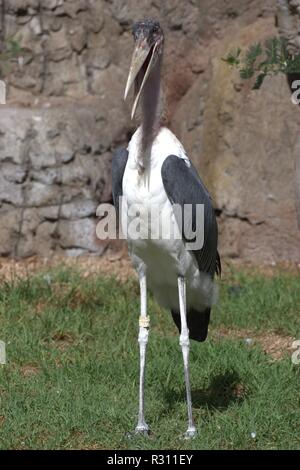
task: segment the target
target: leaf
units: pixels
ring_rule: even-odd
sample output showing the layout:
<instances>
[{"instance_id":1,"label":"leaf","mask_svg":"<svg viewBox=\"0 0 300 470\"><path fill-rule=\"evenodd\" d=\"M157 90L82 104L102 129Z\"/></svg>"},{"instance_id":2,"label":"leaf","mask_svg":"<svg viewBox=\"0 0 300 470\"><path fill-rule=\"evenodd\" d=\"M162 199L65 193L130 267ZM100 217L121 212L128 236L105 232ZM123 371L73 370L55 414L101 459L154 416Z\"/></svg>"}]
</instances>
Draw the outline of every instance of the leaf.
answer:
<instances>
[{"instance_id":1,"label":"leaf","mask_svg":"<svg viewBox=\"0 0 300 470\"><path fill-rule=\"evenodd\" d=\"M266 50L265 51L268 59L268 63L271 64L276 64L280 62L280 52L282 47L282 43L280 39L276 37L274 37L274 38L266 40L265 45Z\"/></svg>"},{"instance_id":2,"label":"leaf","mask_svg":"<svg viewBox=\"0 0 300 470\"><path fill-rule=\"evenodd\" d=\"M241 49L239 48L235 51L231 52L226 56L228 57L222 58L222 60L230 65L239 65L240 63L239 57L241 52Z\"/></svg>"},{"instance_id":3,"label":"leaf","mask_svg":"<svg viewBox=\"0 0 300 470\"><path fill-rule=\"evenodd\" d=\"M262 85L264 80L267 75L266 73L260 73L256 78L256 80L252 88L253 90L257 90L261 88Z\"/></svg>"},{"instance_id":4,"label":"leaf","mask_svg":"<svg viewBox=\"0 0 300 470\"><path fill-rule=\"evenodd\" d=\"M300 55L298 55L288 59L286 64L285 71L287 73L300 73Z\"/></svg>"},{"instance_id":5,"label":"leaf","mask_svg":"<svg viewBox=\"0 0 300 470\"><path fill-rule=\"evenodd\" d=\"M261 44L259 43L255 44L250 46L250 47L246 53L245 59L245 63L249 66L255 65L254 64L255 62L258 56L259 57L263 53Z\"/></svg>"},{"instance_id":6,"label":"leaf","mask_svg":"<svg viewBox=\"0 0 300 470\"><path fill-rule=\"evenodd\" d=\"M242 68L240 71L240 75L241 79L249 79L253 77L254 73L255 72L253 68L249 67L250 68L245 67L247 68Z\"/></svg>"}]
</instances>

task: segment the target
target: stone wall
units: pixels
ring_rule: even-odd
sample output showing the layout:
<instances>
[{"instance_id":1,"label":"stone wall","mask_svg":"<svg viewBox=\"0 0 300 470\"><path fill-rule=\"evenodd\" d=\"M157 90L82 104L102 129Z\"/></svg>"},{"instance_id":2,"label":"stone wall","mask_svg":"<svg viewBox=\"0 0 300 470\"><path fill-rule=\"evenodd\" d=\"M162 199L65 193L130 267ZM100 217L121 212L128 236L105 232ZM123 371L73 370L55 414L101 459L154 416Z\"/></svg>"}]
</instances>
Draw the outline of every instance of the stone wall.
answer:
<instances>
[{"instance_id":1,"label":"stone wall","mask_svg":"<svg viewBox=\"0 0 300 470\"><path fill-rule=\"evenodd\" d=\"M168 105L168 125L177 133L213 194L219 216L222 253L229 256L258 260L300 259L300 240L296 225L293 180L293 157L297 144L297 113L291 104L284 78L276 79L256 93L238 81L238 77L219 60L228 50L237 44L242 46L276 33L274 25L275 1L243 0L140 1L136 0L1 0L0 5L0 38L3 47L6 38L19 38L23 49L21 61L0 67L8 87L8 103L0 108L0 255L24 257L35 254L44 255L63 252L70 255L85 253L102 253L105 245L95 239L95 209L99 203L111 201L110 161L112 149L127 142L137 123L130 123L128 108L122 98L133 44L130 29L133 22L147 15L159 18L164 28L166 39L164 69L165 92Z\"/></svg>"}]
</instances>

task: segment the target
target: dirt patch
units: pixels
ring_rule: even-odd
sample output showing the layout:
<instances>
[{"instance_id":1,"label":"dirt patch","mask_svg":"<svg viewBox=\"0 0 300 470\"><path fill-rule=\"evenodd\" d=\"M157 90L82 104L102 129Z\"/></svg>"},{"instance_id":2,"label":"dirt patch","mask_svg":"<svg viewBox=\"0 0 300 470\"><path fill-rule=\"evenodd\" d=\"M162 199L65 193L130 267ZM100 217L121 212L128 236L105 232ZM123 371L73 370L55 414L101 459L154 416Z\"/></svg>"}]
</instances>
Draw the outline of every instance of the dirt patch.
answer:
<instances>
[{"instance_id":1,"label":"dirt patch","mask_svg":"<svg viewBox=\"0 0 300 470\"><path fill-rule=\"evenodd\" d=\"M43 258L35 257L19 260L15 260L7 258L0 258L0 282L11 282L25 277L29 277L40 271L45 271L60 266L73 267L80 270L84 278L96 275L112 276L124 282L131 277L136 276L130 260L127 254L127 250L122 249L118 252L112 252L100 257L92 256L83 256L71 258L56 256L52 258Z\"/></svg>"},{"instance_id":2,"label":"dirt patch","mask_svg":"<svg viewBox=\"0 0 300 470\"><path fill-rule=\"evenodd\" d=\"M75 340L73 335L71 333L65 332L67 333L62 332L58 332L53 335L51 339L55 347L61 351L65 350L74 343Z\"/></svg>"},{"instance_id":3,"label":"dirt patch","mask_svg":"<svg viewBox=\"0 0 300 470\"><path fill-rule=\"evenodd\" d=\"M112 276L123 282L133 277L137 276L132 266L131 261L128 255L126 245L116 252L112 250L100 257L96 256L87 256L71 257L55 256L51 258L46 258L34 257L18 260L7 258L0 258L0 281L10 282L21 278L28 277L40 271L45 271L60 266L73 267L80 270L84 278L96 275ZM259 266L251 263L244 263L237 260L225 259L222 260L222 279L229 280L232 276L233 269L242 269L247 274L262 274L266 276L273 276L280 273L288 273L300 275L300 265L296 263L277 263L263 264Z\"/></svg>"},{"instance_id":4,"label":"dirt patch","mask_svg":"<svg viewBox=\"0 0 300 470\"><path fill-rule=\"evenodd\" d=\"M21 372L24 377L28 377L37 375L40 371L40 369L39 367L32 364L28 364L24 366L22 366L21 371Z\"/></svg>"},{"instance_id":5,"label":"dirt patch","mask_svg":"<svg viewBox=\"0 0 300 470\"><path fill-rule=\"evenodd\" d=\"M246 389L245 385L241 383L236 383L232 389L232 393L233 397L237 399L241 399L245 397L246 395Z\"/></svg>"},{"instance_id":6,"label":"dirt patch","mask_svg":"<svg viewBox=\"0 0 300 470\"><path fill-rule=\"evenodd\" d=\"M220 328L211 333L212 337L218 340L226 338L243 340L249 347L256 345L259 345L265 353L271 356L275 360L280 360L287 354L291 354L293 350L292 344L295 339L291 336L285 335L281 335L275 332L271 331L265 333L244 329L246 330L224 328Z\"/></svg>"}]
</instances>

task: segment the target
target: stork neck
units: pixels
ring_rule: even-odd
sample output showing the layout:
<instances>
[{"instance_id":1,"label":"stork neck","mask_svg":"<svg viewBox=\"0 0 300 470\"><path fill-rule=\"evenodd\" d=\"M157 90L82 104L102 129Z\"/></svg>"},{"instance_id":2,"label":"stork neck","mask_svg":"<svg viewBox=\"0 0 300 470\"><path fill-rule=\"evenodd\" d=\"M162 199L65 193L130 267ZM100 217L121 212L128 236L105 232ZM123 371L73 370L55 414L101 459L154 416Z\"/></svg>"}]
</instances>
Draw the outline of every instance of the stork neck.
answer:
<instances>
[{"instance_id":1,"label":"stork neck","mask_svg":"<svg viewBox=\"0 0 300 470\"><path fill-rule=\"evenodd\" d=\"M142 110L142 129L141 150L139 162L142 171L147 168L151 154L151 150L152 144L159 130L160 126L161 111L160 94L161 89L160 82L161 58L159 57L150 74L145 85L141 98Z\"/></svg>"}]
</instances>

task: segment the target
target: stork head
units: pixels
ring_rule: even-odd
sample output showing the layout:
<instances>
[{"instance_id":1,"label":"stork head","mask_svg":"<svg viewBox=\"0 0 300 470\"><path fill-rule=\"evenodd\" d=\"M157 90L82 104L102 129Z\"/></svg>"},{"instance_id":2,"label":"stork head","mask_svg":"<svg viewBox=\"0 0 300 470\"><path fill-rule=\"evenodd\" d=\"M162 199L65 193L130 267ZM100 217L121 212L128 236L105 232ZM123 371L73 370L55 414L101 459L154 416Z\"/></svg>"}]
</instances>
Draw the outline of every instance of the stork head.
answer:
<instances>
[{"instance_id":1,"label":"stork head","mask_svg":"<svg viewBox=\"0 0 300 470\"><path fill-rule=\"evenodd\" d=\"M133 26L133 35L135 43L135 47L132 58L126 86L124 97L125 100L133 84L135 85L135 94L131 117L133 119L138 103L141 94L147 80L163 49L163 42L164 38L162 29L158 21L151 19L145 19L138 22Z\"/></svg>"}]
</instances>

